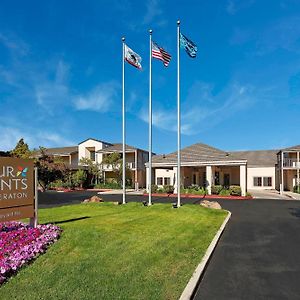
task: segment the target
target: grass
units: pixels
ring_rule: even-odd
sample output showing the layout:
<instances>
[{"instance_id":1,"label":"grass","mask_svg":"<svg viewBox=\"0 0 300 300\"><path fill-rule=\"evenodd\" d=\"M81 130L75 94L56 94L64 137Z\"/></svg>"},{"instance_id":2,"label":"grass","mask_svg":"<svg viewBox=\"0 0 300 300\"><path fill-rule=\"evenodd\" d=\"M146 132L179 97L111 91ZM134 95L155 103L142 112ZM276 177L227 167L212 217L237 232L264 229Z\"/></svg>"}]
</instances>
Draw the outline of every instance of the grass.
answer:
<instances>
[{"instance_id":1,"label":"grass","mask_svg":"<svg viewBox=\"0 0 300 300\"><path fill-rule=\"evenodd\" d=\"M178 299L197 265L200 261L211 241L227 214L225 211L207 209L197 205L185 205L179 209L172 209L171 205L161 204L156 204L151 207L143 207L137 203L132 203L120 206L108 202L98 204L85 204L46 209L40 209L39 214L41 223L55 222L64 230L61 239L48 249L47 253L41 256L32 264L24 268L0 288L0 299L139 299Z\"/></svg>"}]
</instances>

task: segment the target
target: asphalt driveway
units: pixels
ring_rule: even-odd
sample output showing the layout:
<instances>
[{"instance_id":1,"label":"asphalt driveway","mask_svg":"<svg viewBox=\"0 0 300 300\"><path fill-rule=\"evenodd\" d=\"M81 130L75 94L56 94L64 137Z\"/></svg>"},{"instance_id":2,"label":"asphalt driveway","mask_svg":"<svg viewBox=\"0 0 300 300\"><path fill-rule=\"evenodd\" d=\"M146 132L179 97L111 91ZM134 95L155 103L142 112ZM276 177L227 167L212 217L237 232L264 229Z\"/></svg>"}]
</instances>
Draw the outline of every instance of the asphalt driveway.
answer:
<instances>
[{"instance_id":1,"label":"asphalt driveway","mask_svg":"<svg viewBox=\"0 0 300 300\"><path fill-rule=\"evenodd\" d=\"M257 199L248 201L234 200L218 200L222 207L232 212L232 216L223 234L201 281L194 298L199 299L279 299L300 299L300 201L286 200ZM84 199L97 193L93 192L78 192L64 193L48 192L39 195L40 208L79 203ZM102 195L104 201L121 201L123 195ZM154 197L153 202L171 203L177 200L173 198L164 198ZM146 196L127 196L127 202L148 200ZM182 203L198 203L197 199L183 199Z\"/></svg>"},{"instance_id":2,"label":"asphalt driveway","mask_svg":"<svg viewBox=\"0 0 300 300\"><path fill-rule=\"evenodd\" d=\"M232 217L227 226L216 249L200 284L194 299L295 299L300 299L300 202L280 200L260 200L247 201L230 201L226 200L220 201L222 207L232 212Z\"/></svg>"}]
</instances>

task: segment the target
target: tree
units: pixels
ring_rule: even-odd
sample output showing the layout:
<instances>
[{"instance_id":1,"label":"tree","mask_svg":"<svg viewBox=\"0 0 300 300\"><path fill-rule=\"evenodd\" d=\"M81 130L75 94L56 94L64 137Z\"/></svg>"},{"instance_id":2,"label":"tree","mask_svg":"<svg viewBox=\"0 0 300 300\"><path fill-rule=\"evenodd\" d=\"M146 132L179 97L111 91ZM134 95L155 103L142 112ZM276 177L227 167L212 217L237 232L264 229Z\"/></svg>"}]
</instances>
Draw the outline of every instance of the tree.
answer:
<instances>
[{"instance_id":1,"label":"tree","mask_svg":"<svg viewBox=\"0 0 300 300\"><path fill-rule=\"evenodd\" d=\"M122 182L123 165L123 161L121 157L120 153L115 152L113 153L112 153L103 157L102 164L108 165L111 166L112 170L116 175L117 179L117 182L120 183ZM126 179L128 179L130 176L129 170L127 166L126 167L125 171L126 175Z\"/></svg>"},{"instance_id":2,"label":"tree","mask_svg":"<svg viewBox=\"0 0 300 300\"><path fill-rule=\"evenodd\" d=\"M77 170L74 174L73 172L72 177L73 184L77 187L80 186L78 187L82 188L84 183L87 178L87 175L85 171L81 169Z\"/></svg>"},{"instance_id":3,"label":"tree","mask_svg":"<svg viewBox=\"0 0 300 300\"><path fill-rule=\"evenodd\" d=\"M22 137L18 142L15 147L10 153L11 156L20 158L27 159L31 157L32 153L29 149L28 144L24 142L24 140Z\"/></svg>"},{"instance_id":4,"label":"tree","mask_svg":"<svg viewBox=\"0 0 300 300\"><path fill-rule=\"evenodd\" d=\"M100 176L101 176L102 172L101 170L101 166L99 163L95 162L88 158L81 158L80 160L80 164L84 165L87 167L88 173L92 176L91 181L92 184L97 184Z\"/></svg>"},{"instance_id":5,"label":"tree","mask_svg":"<svg viewBox=\"0 0 300 300\"><path fill-rule=\"evenodd\" d=\"M66 166L62 161L61 159L48 155L43 147L40 147L40 150L41 156L36 162L36 166L38 169L38 179L39 183L43 190L44 191L48 188L49 184L54 181L59 179L63 180L69 172L68 168Z\"/></svg>"}]
</instances>

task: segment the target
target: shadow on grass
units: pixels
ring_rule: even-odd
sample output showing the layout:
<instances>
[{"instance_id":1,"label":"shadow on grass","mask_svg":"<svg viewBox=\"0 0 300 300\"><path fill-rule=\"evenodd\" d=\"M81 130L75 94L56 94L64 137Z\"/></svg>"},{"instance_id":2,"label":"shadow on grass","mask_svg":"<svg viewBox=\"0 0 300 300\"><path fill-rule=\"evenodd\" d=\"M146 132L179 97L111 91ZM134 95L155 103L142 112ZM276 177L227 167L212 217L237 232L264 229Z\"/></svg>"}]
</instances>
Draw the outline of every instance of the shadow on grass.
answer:
<instances>
[{"instance_id":1,"label":"shadow on grass","mask_svg":"<svg viewBox=\"0 0 300 300\"><path fill-rule=\"evenodd\" d=\"M49 223L57 225L55 224L61 224L65 223L74 222L90 218L92 217L86 216L83 217L70 219L61 221L55 221L44 223L45 224L49 224Z\"/></svg>"}]
</instances>

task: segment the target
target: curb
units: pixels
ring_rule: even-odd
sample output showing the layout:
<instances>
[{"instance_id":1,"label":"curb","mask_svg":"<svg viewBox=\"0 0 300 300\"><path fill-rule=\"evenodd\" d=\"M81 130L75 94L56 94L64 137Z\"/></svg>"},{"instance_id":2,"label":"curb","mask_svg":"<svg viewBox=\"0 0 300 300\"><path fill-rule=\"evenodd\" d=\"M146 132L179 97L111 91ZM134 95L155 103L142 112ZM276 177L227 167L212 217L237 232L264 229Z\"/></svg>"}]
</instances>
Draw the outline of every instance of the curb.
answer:
<instances>
[{"instance_id":1,"label":"curb","mask_svg":"<svg viewBox=\"0 0 300 300\"><path fill-rule=\"evenodd\" d=\"M188 300L192 299L192 298L200 280L211 257L223 232L231 216L231 212L227 210L228 214L226 218L223 222L216 234L214 238L207 249L205 254L202 259L202 260L195 270L192 276L186 286L179 299L180 300Z\"/></svg>"},{"instance_id":2,"label":"curb","mask_svg":"<svg viewBox=\"0 0 300 300\"><path fill-rule=\"evenodd\" d=\"M181 194L181 198L189 198L204 199L202 200L209 199L214 199L219 200L217 199L234 200L250 200L255 199L251 196L229 196L211 195L203 195L185 194ZM177 194L156 193L155 193L150 194L154 197L162 197L177 198ZM142 195L145 196L149 196L148 192Z\"/></svg>"}]
</instances>

